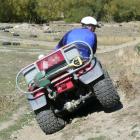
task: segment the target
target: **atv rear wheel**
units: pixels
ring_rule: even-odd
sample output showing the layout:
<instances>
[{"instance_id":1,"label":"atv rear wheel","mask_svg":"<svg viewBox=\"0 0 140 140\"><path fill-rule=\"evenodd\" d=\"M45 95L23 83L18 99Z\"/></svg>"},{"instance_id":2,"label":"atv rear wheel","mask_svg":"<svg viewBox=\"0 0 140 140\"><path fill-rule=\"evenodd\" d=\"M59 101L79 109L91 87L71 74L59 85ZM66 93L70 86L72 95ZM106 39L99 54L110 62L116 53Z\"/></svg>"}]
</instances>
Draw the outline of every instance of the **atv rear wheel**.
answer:
<instances>
[{"instance_id":1,"label":"atv rear wheel","mask_svg":"<svg viewBox=\"0 0 140 140\"><path fill-rule=\"evenodd\" d=\"M44 132L44 133L49 134L51 134L56 132L62 129L65 125L65 121L61 118L57 117L52 110L44 110L42 111L38 113L37 112L36 118L39 125Z\"/></svg>"},{"instance_id":2,"label":"atv rear wheel","mask_svg":"<svg viewBox=\"0 0 140 140\"><path fill-rule=\"evenodd\" d=\"M109 109L116 107L120 102L120 98L116 90L110 77L107 71L104 70L104 74L102 78L98 79L92 86L94 90L94 93L96 97L104 108Z\"/></svg>"}]
</instances>

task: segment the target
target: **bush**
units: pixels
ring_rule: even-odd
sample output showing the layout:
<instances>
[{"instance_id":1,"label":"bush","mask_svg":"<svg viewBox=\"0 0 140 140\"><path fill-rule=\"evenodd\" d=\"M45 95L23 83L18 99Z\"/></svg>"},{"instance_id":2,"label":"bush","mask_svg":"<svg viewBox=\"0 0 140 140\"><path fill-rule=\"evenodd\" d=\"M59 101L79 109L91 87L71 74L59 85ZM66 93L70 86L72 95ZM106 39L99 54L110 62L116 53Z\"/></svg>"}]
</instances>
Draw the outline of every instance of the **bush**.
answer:
<instances>
[{"instance_id":1,"label":"bush","mask_svg":"<svg viewBox=\"0 0 140 140\"><path fill-rule=\"evenodd\" d=\"M72 9L68 10L65 14L65 21L68 22L79 22L81 19L83 17L88 15L88 16L92 15L93 12L91 8L89 7L81 7L77 8L73 7Z\"/></svg>"},{"instance_id":2,"label":"bush","mask_svg":"<svg viewBox=\"0 0 140 140\"><path fill-rule=\"evenodd\" d=\"M67 21L68 22L79 22L80 19L84 16L93 16L98 19L96 20L113 21L121 22L123 21L140 20L140 15L139 0L87 0L77 0L79 1L71 0L43 0L37 1L39 0L0 0L0 22L33 22L37 23L48 22L54 20L58 20L63 19Z\"/></svg>"}]
</instances>

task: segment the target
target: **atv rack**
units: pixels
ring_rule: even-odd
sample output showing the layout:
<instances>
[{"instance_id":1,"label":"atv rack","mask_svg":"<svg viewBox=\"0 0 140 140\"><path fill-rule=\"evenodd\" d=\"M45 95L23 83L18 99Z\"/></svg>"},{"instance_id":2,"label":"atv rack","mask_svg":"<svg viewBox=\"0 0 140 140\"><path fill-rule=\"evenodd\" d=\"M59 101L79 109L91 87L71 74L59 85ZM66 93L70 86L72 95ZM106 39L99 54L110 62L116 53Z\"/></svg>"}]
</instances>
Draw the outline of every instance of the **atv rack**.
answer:
<instances>
[{"instance_id":1,"label":"atv rack","mask_svg":"<svg viewBox=\"0 0 140 140\"><path fill-rule=\"evenodd\" d=\"M19 83L19 79L23 76L25 77L25 80L28 85L33 81L35 76L40 72L41 72L43 76L42 78L45 78L50 80L51 84L59 80L61 80L58 78L55 80L51 81L50 79L54 78L56 75L60 74L65 71L67 71L67 73L62 76L61 79L73 74L74 76L76 72L85 67L91 62L93 58L93 54L92 49L86 42L80 41L76 41L67 45L40 59L31 64L20 70L16 77L16 86L18 90L22 93L28 94L32 94L37 92L43 89L45 87L40 87L36 89L33 91L25 91L21 88ZM80 53L80 47L85 47L90 52L89 57L83 57ZM64 64L63 65L62 67L59 67L60 65L61 64L57 64L55 61L52 63L55 63L54 66L50 66L48 66L52 64L48 64L48 60L49 61L52 60L54 55L57 57L56 61L61 61L59 62ZM51 72L52 68L53 67L53 68L58 67L55 71L52 71ZM59 56L56 55L58 52ZM44 66L43 68L43 65L45 63L46 63ZM50 69L51 69L50 72L49 69ZM50 57L50 60L49 59ZM59 59L61 60L58 60Z\"/></svg>"}]
</instances>

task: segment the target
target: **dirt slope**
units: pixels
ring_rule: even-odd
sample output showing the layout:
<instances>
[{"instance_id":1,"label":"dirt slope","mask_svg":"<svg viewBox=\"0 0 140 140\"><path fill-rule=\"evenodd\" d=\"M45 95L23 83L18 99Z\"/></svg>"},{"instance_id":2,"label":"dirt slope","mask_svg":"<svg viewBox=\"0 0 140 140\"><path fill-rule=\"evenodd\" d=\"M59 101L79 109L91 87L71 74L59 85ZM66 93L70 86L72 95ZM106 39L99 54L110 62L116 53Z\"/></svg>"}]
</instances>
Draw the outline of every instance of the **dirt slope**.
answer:
<instances>
[{"instance_id":1,"label":"dirt slope","mask_svg":"<svg viewBox=\"0 0 140 140\"><path fill-rule=\"evenodd\" d=\"M71 123L66 125L64 129L54 134L50 135L45 135L41 130L34 119L29 126L25 126L20 130L11 135L11 139L14 140L52 140L109 140L140 140L140 111L139 113L140 105L140 85L139 87L140 79L140 70L139 72L140 64L140 57L136 50L135 45L135 41L131 46L122 48L124 49L119 48L116 50L97 54L101 61L107 68L116 86L121 97L121 101L124 107L112 112L107 113L103 111L97 104L90 104L86 107L84 115L74 118ZM89 110L93 105L93 111Z\"/></svg>"},{"instance_id":2,"label":"dirt slope","mask_svg":"<svg viewBox=\"0 0 140 140\"><path fill-rule=\"evenodd\" d=\"M57 139L60 140L91 140L98 139L103 140L105 139L110 140L108 139L115 140L125 140L125 139L129 140L140 139L140 115L139 111L140 105L139 101L140 97L139 99L135 100L129 104L126 103L122 109L116 112L110 113L104 113L103 111L99 112L95 112L85 117L74 119L71 124L67 125L64 129L59 132L55 133L56 134L46 136L40 129L36 123L36 121L32 122L31 126L27 126L12 135L13 139L22 140L46 140L44 139L53 140Z\"/></svg>"}]
</instances>

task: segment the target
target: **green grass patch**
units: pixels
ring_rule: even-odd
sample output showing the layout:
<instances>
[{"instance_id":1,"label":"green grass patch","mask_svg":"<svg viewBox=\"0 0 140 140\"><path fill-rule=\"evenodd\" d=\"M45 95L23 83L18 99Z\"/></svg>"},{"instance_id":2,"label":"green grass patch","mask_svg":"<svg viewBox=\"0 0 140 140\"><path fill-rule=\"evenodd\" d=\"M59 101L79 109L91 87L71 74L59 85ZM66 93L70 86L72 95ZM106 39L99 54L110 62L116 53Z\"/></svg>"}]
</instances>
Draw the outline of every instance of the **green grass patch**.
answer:
<instances>
[{"instance_id":1,"label":"green grass patch","mask_svg":"<svg viewBox=\"0 0 140 140\"><path fill-rule=\"evenodd\" d=\"M36 54L32 54L26 53L27 48L22 50L23 53L18 53L18 51L8 51L9 49L5 47L6 48L2 47L5 51L6 52L0 51L0 74L0 92L0 122L2 122L8 120L10 117L19 107L27 105L26 104L26 100L23 96L19 98L15 85L16 81L15 81L17 73L24 67L36 61L38 55Z\"/></svg>"},{"instance_id":2,"label":"green grass patch","mask_svg":"<svg viewBox=\"0 0 140 140\"><path fill-rule=\"evenodd\" d=\"M19 117L19 121L18 119L15 124L9 127L8 128L1 131L0 132L0 140L6 140L10 139L10 137L13 132L23 128L23 126L28 125L31 121L33 118L34 114L32 113L28 114L23 115L20 119Z\"/></svg>"},{"instance_id":3,"label":"green grass patch","mask_svg":"<svg viewBox=\"0 0 140 140\"><path fill-rule=\"evenodd\" d=\"M0 65L1 63L0 71L1 75L0 73L0 91L1 89L0 95L8 95L6 94L14 95L15 93L15 82L16 76L19 70L22 68L35 61L37 57L38 56L34 54L32 55L24 53L20 54L22 53L8 52L4 52L6 53L0 52Z\"/></svg>"},{"instance_id":4,"label":"green grass patch","mask_svg":"<svg viewBox=\"0 0 140 140\"><path fill-rule=\"evenodd\" d=\"M136 124L131 128L134 129L138 127L138 124Z\"/></svg>"},{"instance_id":5,"label":"green grass patch","mask_svg":"<svg viewBox=\"0 0 140 140\"><path fill-rule=\"evenodd\" d=\"M138 45L137 44L135 48L137 52L140 56L140 44L139 44Z\"/></svg>"},{"instance_id":6,"label":"green grass patch","mask_svg":"<svg viewBox=\"0 0 140 140\"><path fill-rule=\"evenodd\" d=\"M88 140L106 140L108 139L104 136L97 136L99 137L88 138Z\"/></svg>"},{"instance_id":7,"label":"green grass patch","mask_svg":"<svg viewBox=\"0 0 140 140\"><path fill-rule=\"evenodd\" d=\"M22 97L23 98L15 97L15 98L10 96L11 95L6 95L8 96L0 96L0 123L2 123L2 122L10 120L10 117L20 108L24 106L28 107L28 100L27 102L26 98ZM28 108L27 112L29 110ZM11 99L9 98L11 97Z\"/></svg>"},{"instance_id":8,"label":"green grass patch","mask_svg":"<svg viewBox=\"0 0 140 140\"><path fill-rule=\"evenodd\" d=\"M24 67L36 61L38 54L34 53L33 54L29 53L25 53L28 51L27 46L25 49L23 45L19 50L17 46L17 52L13 45L11 49L10 46L6 46L8 47L1 47L0 49L1 49L5 51L0 51L0 62L1 66L0 67L0 91L0 123L3 123L10 120L11 116L22 106L29 106L26 104L28 104L24 96L19 97L19 96L16 90L15 83L16 76L19 71ZM0 140L8 140L12 132L22 128L25 124L28 124L32 117L32 115L28 114L21 116L20 118L19 116L19 120L17 120L16 124L13 125L8 128L1 131L0 132ZM10 50L14 49L13 50L15 49L15 51L8 51ZM31 48L33 47L31 46L30 46ZM24 111L23 114L25 114ZM21 52L23 53L18 53Z\"/></svg>"},{"instance_id":9,"label":"green grass patch","mask_svg":"<svg viewBox=\"0 0 140 140\"><path fill-rule=\"evenodd\" d=\"M133 131L132 130L131 135L132 137L136 137L138 135L139 131L135 131L137 130Z\"/></svg>"}]
</instances>

